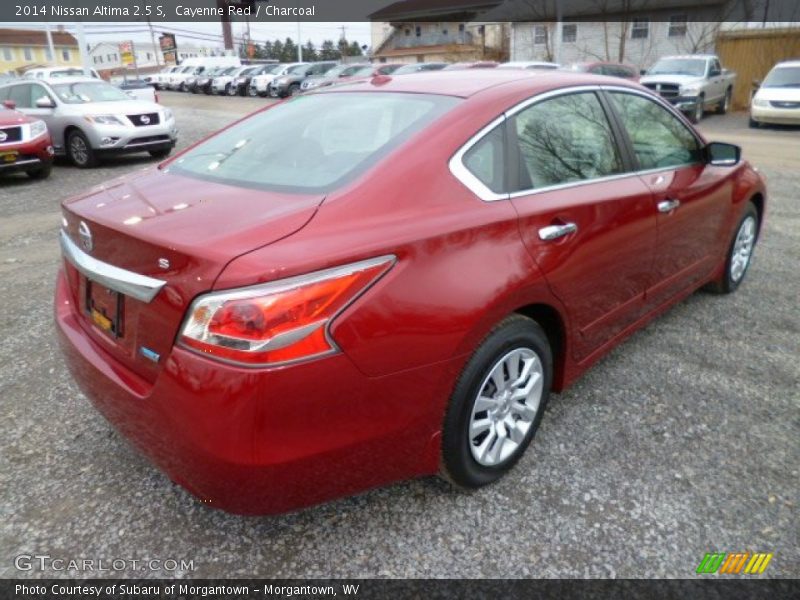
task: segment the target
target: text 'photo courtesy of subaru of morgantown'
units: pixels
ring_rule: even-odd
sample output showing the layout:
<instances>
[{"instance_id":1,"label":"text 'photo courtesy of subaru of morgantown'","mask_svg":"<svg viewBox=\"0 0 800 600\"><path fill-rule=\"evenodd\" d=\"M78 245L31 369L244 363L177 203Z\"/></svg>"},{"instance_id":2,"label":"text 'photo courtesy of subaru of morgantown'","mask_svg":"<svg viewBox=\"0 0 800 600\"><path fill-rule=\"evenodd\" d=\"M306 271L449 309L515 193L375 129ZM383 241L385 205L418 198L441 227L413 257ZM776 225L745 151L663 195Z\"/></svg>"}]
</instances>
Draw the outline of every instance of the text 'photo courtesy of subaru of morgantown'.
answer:
<instances>
[{"instance_id":1,"label":"text 'photo courtesy of subaru of morgantown'","mask_svg":"<svg viewBox=\"0 0 800 600\"><path fill-rule=\"evenodd\" d=\"M66 156L74 165L82 168L95 167L102 157L127 153L146 152L156 158L166 158L175 146L178 133L172 111L156 103L137 100L117 87L101 80L83 77L77 78L57 77L52 79L30 80L22 79L0 86L0 101L12 100L19 112L45 122L51 134L56 155Z\"/></svg>"},{"instance_id":2,"label":"text 'photo courtesy of subaru of morgantown'","mask_svg":"<svg viewBox=\"0 0 800 600\"><path fill-rule=\"evenodd\" d=\"M55 319L68 370L97 409L153 463L211 507L242 514L279 514L404 479L438 474L459 487L476 488L495 482L514 466L532 442L552 392L560 392L628 336L701 287L729 295L744 282L766 212L767 186L736 145L707 141L671 103L627 79L555 70L481 68L388 75L320 88L259 110L164 162L62 202L62 261L55 289Z\"/></svg>"}]
</instances>

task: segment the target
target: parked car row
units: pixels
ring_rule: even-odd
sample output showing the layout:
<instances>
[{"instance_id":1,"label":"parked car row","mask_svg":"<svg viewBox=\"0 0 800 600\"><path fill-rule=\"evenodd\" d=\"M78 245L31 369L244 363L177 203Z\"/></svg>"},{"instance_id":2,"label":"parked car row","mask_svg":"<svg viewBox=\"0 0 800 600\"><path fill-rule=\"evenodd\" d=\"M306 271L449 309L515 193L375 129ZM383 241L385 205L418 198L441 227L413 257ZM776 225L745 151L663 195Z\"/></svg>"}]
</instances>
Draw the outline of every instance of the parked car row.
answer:
<instances>
[{"instance_id":1,"label":"parked car row","mask_svg":"<svg viewBox=\"0 0 800 600\"><path fill-rule=\"evenodd\" d=\"M21 170L36 178L48 177L54 156L64 156L74 165L82 168L95 167L102 157L129 153L146 152L156 159L166 158L172 151L177 141L178 130L171 110L152 101L130 97L130 91L143 91L152 96L153 89L143 90L140 83L132 84L133 90L125 91L105 81L84 77L54 77L50 78L21 78L0 85L0 102L3 106L0 121L0 171Z\"/></svg>"}]
</instances>

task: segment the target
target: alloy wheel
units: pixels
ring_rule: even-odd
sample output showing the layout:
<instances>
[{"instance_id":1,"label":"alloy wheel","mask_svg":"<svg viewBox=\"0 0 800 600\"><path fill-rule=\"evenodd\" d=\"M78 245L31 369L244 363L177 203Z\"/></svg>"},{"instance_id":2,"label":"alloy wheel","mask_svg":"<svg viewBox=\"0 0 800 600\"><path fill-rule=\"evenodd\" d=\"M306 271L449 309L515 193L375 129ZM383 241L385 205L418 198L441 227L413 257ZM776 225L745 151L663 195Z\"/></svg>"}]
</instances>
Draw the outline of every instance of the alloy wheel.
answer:
<instances>
[{"instance_id":1,"label":"alloy wheel","mask_svg":"<svg viewBox=\"0 0 800 600\"><path fill-rule=\"evenodd\" d=\"M754 245L755 237L756 222L754 217L748 216L742 223L736 237L730 263L730 277L732 281L737 282L742 278L747 268L751 258Z\"/></svg>"},{"instance_id":2,"label":"alloy wheel","mask_svg":"<svg viewBox=\"0 0 800 600\"><path fill-rule=\"evenodd\" d=\"M74 135L70 141L70 152L71 156L75 162L81 165L88 163L88 149L85 141L80 135Z\"/></svg>"},{"instance_id":3,"label":"alloy wheel","mask_svg":"<svg viewBox=\"0 0 800 600\"><path fill-rule=\"evenodd\" d=\"M494 363L482 384L473 405L469 422L468 439L473 458L481 465L493 467L500 465L511 457L524 440L537 414L542 399L544 375L542 364L537 355L531 348L515 348Z\"/></svg>"}]
</instances>

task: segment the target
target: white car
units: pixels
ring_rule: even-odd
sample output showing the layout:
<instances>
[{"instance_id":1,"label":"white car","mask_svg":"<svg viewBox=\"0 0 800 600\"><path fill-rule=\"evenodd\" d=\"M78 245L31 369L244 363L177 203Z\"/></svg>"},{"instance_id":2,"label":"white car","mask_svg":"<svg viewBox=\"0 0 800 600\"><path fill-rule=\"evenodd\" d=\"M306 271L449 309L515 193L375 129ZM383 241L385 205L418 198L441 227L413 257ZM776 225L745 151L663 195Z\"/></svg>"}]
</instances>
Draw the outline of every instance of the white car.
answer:
<instances>
[{"instance_id":1,"label":"white car","mask_svg":"<svg viewBox=\"0 0 800 600\"><path fill-rule=\"evenodd\" d=\"M82 67L49 67L47 68L36 68L30 69L24 73L23 78L47 79L61 77L85 77ZM94 69L89 69L90 76L97 79L101 79L99 73Z\"/></svg>"},{"instance_id":2,"label":"white car","mask_svg":"<svg viewBox=\"0 0 800 600\"><path fill-rule=\"evenodd\" d=\"M760 85L751 102L749 127L758 127L761 123L790 124L800 125L800 60L779 63L774 66Z\"/></svg>"},{"instance_id":3,"label":"white car","mask_svg":"<svg viewBox=\"0 0 800 600\"><path fill-rule=\"evenodd\" d=\"M168 67L159 72L149 76L145 77L145 81L155 88L157 90L163 89L167 83L170 75L182 67L176 65Z\"/></svg>"},{"instance_id":4,"label":"white car","mask_svg":"<svg viewBox=\"0 0 800 600\"><path fill-rule=\"evenodd\" d=\"M309 64L307 63L294 62L292 63L284 63L277 66L279 67L269 72L253 77L251 81L251 90L255 90L255 94L263 97L267 95L269 91L269 85L275 78L286 75L293 67L300 65Z\"/></svg>"}]
</instances>

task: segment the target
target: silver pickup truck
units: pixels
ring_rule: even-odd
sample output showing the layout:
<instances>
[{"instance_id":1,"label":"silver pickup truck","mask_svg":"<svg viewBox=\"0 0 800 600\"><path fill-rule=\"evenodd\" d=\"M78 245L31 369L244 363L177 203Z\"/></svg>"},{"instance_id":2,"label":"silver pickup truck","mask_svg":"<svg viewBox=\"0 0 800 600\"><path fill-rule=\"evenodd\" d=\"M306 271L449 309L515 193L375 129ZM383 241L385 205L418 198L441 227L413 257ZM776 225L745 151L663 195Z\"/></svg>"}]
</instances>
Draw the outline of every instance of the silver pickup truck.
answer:
<instances>
[{"instance_id":1,"label":"silver pickup truck","mask_svg":"<svg viewBox=\"0 0 800 600\"><path fill-rule=\"evenodd\" d=\"M641 84L660 95L688 115L691 120L696 123L701 119L705 110L713 106L720 115L729 111L736 74L721 67L719 59L716 55L688 55L686 56L670 56L659 59L640 80Z\"/></svg>"}]
</instances>

